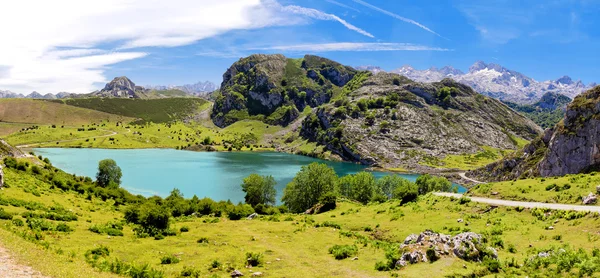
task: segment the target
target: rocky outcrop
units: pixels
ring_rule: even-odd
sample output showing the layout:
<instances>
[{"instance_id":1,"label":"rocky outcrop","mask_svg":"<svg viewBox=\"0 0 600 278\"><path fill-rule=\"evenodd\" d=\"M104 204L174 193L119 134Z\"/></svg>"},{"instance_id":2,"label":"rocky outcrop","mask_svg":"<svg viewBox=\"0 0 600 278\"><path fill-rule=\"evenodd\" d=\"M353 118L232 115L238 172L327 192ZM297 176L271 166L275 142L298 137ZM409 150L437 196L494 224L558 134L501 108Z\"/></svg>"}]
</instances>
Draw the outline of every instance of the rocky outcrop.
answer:
<instances>
[{"instance_id":1,"label":"rocky outcrop","mask_svg":"<svg viewBox=\"0 0 600 278\"><path fill-rule=\"evenodd\" d=\"M301 136L324 145L332 152L347 160L365 164L393 168L398 167L419 171L428 166L422 164L445 166L439 161L446 155L482 152L482 146L488 146L500 149L518 149L514 137L519 137L531 140L543 131L532 122L515 112L498 101L479 95L468 87L448 79L438 83L425 84L412 82L395 74L380 73L364 79L362 83L344 99L313 109L313 113L304 120L301 131Z\"/></svg>"},{"instance_id":2,"label":"rocky outcrop","mask_svg":"<svg viewBox=\"0 0 600 278\"><path fill-rule=\"evenodd\" d=\"M408 236L400 246L400 250L404 250L400 258L396 263L396 266L403 267L409 264L413 264L423 262L428 262L428 256L431 258L437 258L454 256L467 261L481 261L484 257L488 256L493 259L497 259L497 251L490 247L485 247L482 243L482 235L471 232L467 232L459 234L453 237L449 235L441 234L427 230L419 234L412 234Z\"/></svg>"},{"instance_id":3,"label":"rocky outcrop","mask_svg":"<svg viewBox=\"0 0 600 278\"><path fill-rule=\"evenodd\" d=\"M289 59L282 55L274 55L256 54L241 59L232 65L223 75L223 80L220 90L214 94L215 102L211 115L212 120L217 126L224 127L237 121L250 118L259 119L271 124L286 125L296 119L306 106L316 107L330 101L334 89L344 86L354 77L357 71L353 69L324 58L308 55L301 59Z\"/></svg>"},{"instance_id":4,"label":"rocky outcrop","mask_svg":"<svg viewBox=\"0 0 600 278\"><path fill-rule=\"evenodd\" d=\"M0 165L0 187L1 189L4 185L4 174L2 165Z\"/></svg>"},{"instance_id":5,"label":"rocky outcrop","mask_svg":"<svg viewBox=\"0 0 600 278\"><path fill-rule=\"evenodd\" d=\"M600 85L576 97L567 107L564 120L551 129L546 130L544 134L535 140L515 155L502 161L489 165L482 169L473 172L472 174L485 180L505 180L521 177L544 176L559 176L596 170L600 169Z\"/></svg>"},{"instance_id":6,"label":"rocky outcrop","mask_svg":"<svg viewBox=\"0 0 600 278\"><path fill-rule=\"evenodd\" d=\"M146 98L146 89L140 86L136 86L128 77L123 76L114 78L111 82L107 83L103 89L99 91L92 93L91 96L100 97L130 98L135 98L137 99L142 98Z\"/></svg>"}]
</instances>

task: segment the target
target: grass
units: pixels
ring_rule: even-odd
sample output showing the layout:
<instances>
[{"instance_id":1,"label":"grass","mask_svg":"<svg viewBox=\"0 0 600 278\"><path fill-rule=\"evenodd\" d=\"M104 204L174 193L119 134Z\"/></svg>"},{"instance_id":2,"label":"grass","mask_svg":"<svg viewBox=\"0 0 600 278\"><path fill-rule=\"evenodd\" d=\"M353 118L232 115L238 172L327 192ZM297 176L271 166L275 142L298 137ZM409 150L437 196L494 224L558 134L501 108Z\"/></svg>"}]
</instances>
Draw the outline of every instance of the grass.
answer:
<instances>
[{"instance_id":1,"label":"grass","mask_svg":"<svg viewBox=\"0 0 600 278\"><path fill-rule=\"evenodd\" d=\"M105 121L115 122L120 121L131 121L133 118L111 114L90 109L81 108L48 101L27 99L0 99L0 122L13 123L30 123L45 124L68 125L76 125L98 123Z\"/></svg>"},{"instance_id":2,"label":"grass","mask_svg":"<svg viewBox=\"0 0 600 278\"><path fill-rule=\"evenodd\" d=\"M425 159L421 164L437 168L468 170L473 170L485 166L502 158L513 151L509 150L504 150L482 145L482 151L475 154L447 155L442 159L438 159L434 157L430 157L429 159ZM520 140L526 142L525 140L515 137ZM518 144L524 143L522 142Z\"/></svg>"},{"instance_id":3,"label":"grass","mask_svg":"<svg viewBox=\"0 0 600 278\"><path fill-rule=\"evenodd\" d=\"M153 99L132 99L110 98L83 98L78 99L52 100L52 103L63 103L72 106L96 110L116 115L120 115L128 117L141 119L137 122L142 123L152 122L157 123L164 123L183 120L196 114L202 111L201 109L208 101L198 98L175 98Z\"/></svg>"},{"instance_id":4,"label":"grass","mask_svg":"<svg viewBox=\"0 0 600 278\"><path fill-rule=\"evenodd\" d=\"M113 277L105 273L98 273L85 261L88 250L106 247L109 254L106 259L112 261L117 259L124 263L139 266L144 265L164 273L166 277L178 277L185 269L202 276L227 276L231 269L239 269L247 276L253 271L260 271L271 277L283 277L295 272L310 277L389 277L391 273L375 271L376 262L385 260L385 251L376 244L397 245L408 235L429 229L453 235L467 230L492 236L495 242L501 241L505 248L498 248L500 264L505 269L503 274L524 275L519 269L506 267L506 262L513 260L521 262L530 257L531 250L567 243L575 249L582 248L589 251L600 242L595 229L600 223L597 215L591 214L570 220L541 217L535 211L502 207L486 212L489 206L472 202L460 204L459 200L428 195L420 198L417 202L401 206L397 201L362 206L353 202L340 201L336 209L319 215L301 215L287 214L270 217L265 216L252 220L231 221L223 217L217 222L204 220L215 217L178 217L171 225L177 231L186 226L190 231L158 240L151 238L136 238L130 225L123 225L123 236L109 236L90 231L90 227L123 220L123 214L110 199L105 202L71 192L64 192L38 180L33 174L6 168L6 181L9 186L0 192L0 197L36 202L46 207L62 207L79 216L76 221L64 222L74 229L70 233L51 231L40 232L44 240L24 239L19 236L29 229L26 225L17 227L9 220L0 220L0 232L5 246L15 253L18 260L31 265L45 274L61 277L75 277L76 272L95 277ZM468 275L483 268L482 264L444 257L435 262L412 265L392 273L401 277L440 276L453 274ZM22 207L0 206L18 219L26 209ZM330 252L341 258L357 256L358 260L337 260ZM245 268L249 258L256 266L251 269ZM47 220L55 226L62 221ZM460 217L464 222L456 222Z\"/></svg>"},{"instance_id":5,"label":"grass","mask_svg":"<svg viewBox=\"0 0 600 278\"><path fill-rule=\"evenodd\" d=\"M473 196L480 196L513 200L553 203L582 204L582 197L587 195L591 192L596 194L596 186L600 184L600 176L595 173L587 174L568 175L561 177L554 177L540 178L524 179L513 181L498 182L478 185L470 190L469 194Z\"/></svg>"}]
</instances>

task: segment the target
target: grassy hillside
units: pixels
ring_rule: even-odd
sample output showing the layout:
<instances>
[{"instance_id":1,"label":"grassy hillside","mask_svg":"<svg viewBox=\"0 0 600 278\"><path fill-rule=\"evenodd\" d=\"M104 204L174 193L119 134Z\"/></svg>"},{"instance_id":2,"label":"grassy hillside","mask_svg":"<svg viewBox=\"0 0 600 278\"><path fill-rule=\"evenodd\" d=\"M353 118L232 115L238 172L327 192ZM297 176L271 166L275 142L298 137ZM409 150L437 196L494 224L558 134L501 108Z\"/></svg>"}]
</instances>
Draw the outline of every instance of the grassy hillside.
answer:
<instances>
[{"instance_id":1,"label":"grassy hillside","mask_svg":"<svg viewBox=\"0 0 600 278\"><path fill-rule=\"evenodd\" d=\"M247 277L253 272L262 272L265 277L289 277L299 273L307 277L413 277L430 276L475 277L489 275L511 276L566 277L577 275L597 277L599 251L592 251L600 238L595 231L600 223L596 214L546 212L535 209L492 208L486 205L429 195L422 196L415 202L402 205L397 201L365 205L347 201L338 202L338 208L315 216L284 213L260 216L253 220L229 220L228 215L204 215L200 212L193 216L182 216L170 220L171 235L165 238L139 237L134 234L135 225L125 223L124 216L128 204L136 205L142 199L123 192L115 195L108 190L97 188L86 179L65 174L49 165L44 165L35 170L31 165L20 170L6 168L7 187L0 192L0 230L2 244L17 253L16 257L48 275L59 277L79 277L83 273L90 277L110 277L107 272L121 272L126 269L139 274L145 268L145 273L134 277L227 277L233 269L241 270ZM486 244L498 250L499 264L464 261L450 256L431 263L419 263L391 271L377 271L374 265L386 259L408 235L422 232L427 229L450 235L470 231L483 234ZM349 258L337 260L328 251L335 245L355 246L356 252ZM252 268L246 268L248 252L256 255L260 264ZM234 206L225 202L215 203L196 199L199 204L209 204L209 212L218 206ZM540 253L561 247L564 251L550 251L548 258L536 256ZM168 204L171 200L154 197L154 202Z\"/></svg>"},{"instance_id":2,"label":"grassy hillside","mask_svg":"<svg viewBox=\"0 0 600 278\"><path fill-rule=\"evenodd\" d=\"M64 103L73 106L91 109L113 114L140 119L140 123L152 122L157 123L166 123L185 119L192 116L206 108L208 103L206 100L195 98L176 98L154 99L133 99L111 98L85 98L81 99L52 100L52 102Z\"/></svg>"},{"instance_id":3,"label":"grassy hillside","mask_svg":"<svg viewBox=\"0 0 600 278\"><path fill-rule=\"evenodd\" d=\"M590 193L596 193L596 186L600 184L600 176L595 173L587 174L568 175L561 177L557 177L522 179L512 181L508 181L478 185L470 190L469 194L473 196L482 196L492 198L497 198L522 201L531 201L553 203L582 204L582 196L586 196Z\"/></svg>"},{"instance_id":4,"label":"grassy hillside","mask_svg":"<svg viewBox=\"0 0 600 278\"><path fill-rule=\"evenodd\" d=\"M0 122L16 123L37 124L75 125L98 123L105 121L117 122L118 121L129 121L133 119L121 114L121 116L93 110L70 106L59 103L40 100L24 99L0 99Z\"/></svg>"}]
</instances>

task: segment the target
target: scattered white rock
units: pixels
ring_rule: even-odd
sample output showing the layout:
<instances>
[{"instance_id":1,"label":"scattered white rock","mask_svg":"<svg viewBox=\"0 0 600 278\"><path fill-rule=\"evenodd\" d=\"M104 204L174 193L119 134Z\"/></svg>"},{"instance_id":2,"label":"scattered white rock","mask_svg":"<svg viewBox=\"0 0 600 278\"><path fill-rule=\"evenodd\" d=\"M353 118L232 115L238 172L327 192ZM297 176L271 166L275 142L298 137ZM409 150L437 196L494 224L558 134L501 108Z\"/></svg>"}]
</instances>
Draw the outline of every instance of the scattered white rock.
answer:
<instances>
[{"instance_id":1,"label":"scattered white rock","mask_svg":"<svg viewBox=\"0 0 600 278\"><path fill-rule=\"evenodd\" d=\"M231 277L239 277L244 276L244 274L238 270L237 269L235 270L231 273Z\"/></svg>"},{"instance_id":2,"label":"scattered white rock","mask_svg":"<svg viewBox=\"0 0 600 278\"><path fill-rule=\"evenodd\" d=\"M590 192L587 196L582 198L583 204L587 205L591 204L595 204L597 201L597 196L594 194Z\"/></svg>"}]
</instances>

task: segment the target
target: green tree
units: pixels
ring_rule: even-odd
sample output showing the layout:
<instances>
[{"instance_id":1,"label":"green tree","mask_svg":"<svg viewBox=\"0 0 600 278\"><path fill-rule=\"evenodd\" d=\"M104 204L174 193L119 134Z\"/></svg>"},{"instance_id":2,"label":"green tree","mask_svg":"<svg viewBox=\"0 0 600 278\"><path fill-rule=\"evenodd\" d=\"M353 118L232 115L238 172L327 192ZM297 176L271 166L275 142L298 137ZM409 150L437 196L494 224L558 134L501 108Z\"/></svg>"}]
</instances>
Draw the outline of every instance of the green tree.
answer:
<instances>
[{"instance_id":1,"label":"green tree","mask_svg":"<svg viewBox=\"0 0 600 278\"><path fill-rule=\"evenodd\" d=\"M274 205L276 200L276 192L275 188L276 182L272 176L261 176L257 174L251 174L250 176L246 177L241 185L242 189L246 194L245 198L245 202L253 207L259 204L268 205Z\"/></svg>"},{"instance_id":2,"label":"green tree","mask_svg":"<svg viewBox=\"0 0 600 278\"><path fill-rule=\"evenodd\" d=\"M117 188L121 183L122 172L120 167L116 163L113 159L106 159L99 162L98 171L96 177L96 181L99 186L104 187L113 187Z\"/></svg>"},{"instance_id":3,"label":"green tree","mask_svg":"<svg viewBox=\"0 0 600 278\"><path fill-rule=\"evenodd\" d=\"M417 177L416 184L418 188L418 193L421 195L431 192L450 192L452 189L452 185L450 181L443 177L438 177L427 174Z\"/></svg>"},{"instance_id":4,"label":"green tree","mask_svg":"<svg viewBox=\"0 0 600 278\"><path fill-rule=\"evenodd\" d=\"M333 168L316 162L302 167L301 171L297 173L293 180L286 186L282 200L289 209L290 211L298 213L303 212L310 208L319 202L319 200L324 193L334 192L338 178Z\"/></svg>"},{"instance_id":5,"label":"green tree","mask_svg":"<svg viewBox=\"0 0 600 278\"><path fill-rule=\"evenodd\" d=\"M413 183L398 175L387 175L377 180L376 186L380 191L383 194L389 199L393 198L395 190L399 187L406 187Z\"/></svg>"},{"instance_id":6,"label":"green tree","mask_svg":"<svg viewBox=\"0 0 600 278\"><path fill-rule=\"evenodd\" d=\"M416 184L409 181L405 181L407 182L404 182L399 186L394 189L393 194L393 198L401 200L401 203L405 203L413 201L418 197L419 193L418 188Z\"/></svg>"},{"instance_id":7,"label":"green tree","mask_svg":"<svg viewBox=\"0 0 600 278\"><path fill-rule=\"evenodd\" d=\"M351 198L361 203L366 204L373 199L373 198L377 193L375 179L372 173L366 172L360 172L354 175L354 179L352 185L352 191L351 189L352 194Z\"/></svg>"}]
</instances>

